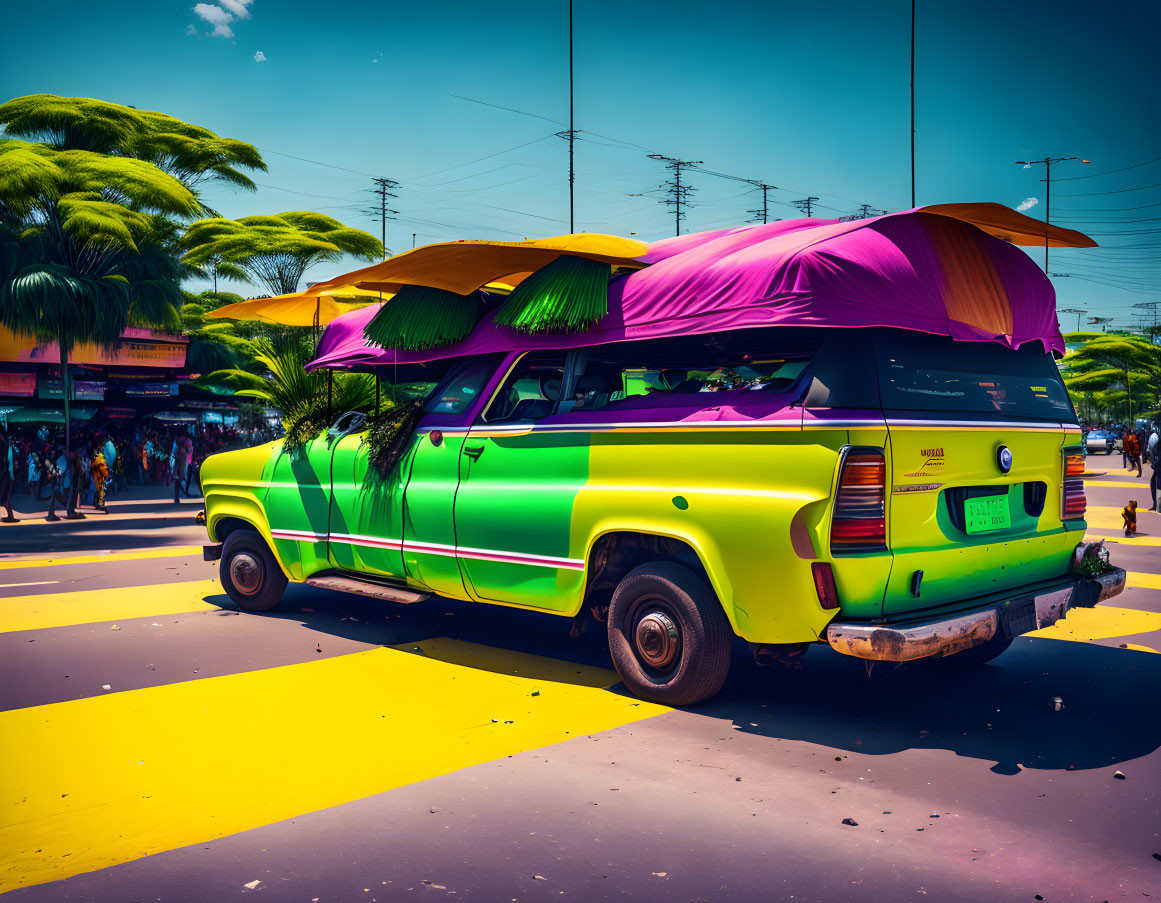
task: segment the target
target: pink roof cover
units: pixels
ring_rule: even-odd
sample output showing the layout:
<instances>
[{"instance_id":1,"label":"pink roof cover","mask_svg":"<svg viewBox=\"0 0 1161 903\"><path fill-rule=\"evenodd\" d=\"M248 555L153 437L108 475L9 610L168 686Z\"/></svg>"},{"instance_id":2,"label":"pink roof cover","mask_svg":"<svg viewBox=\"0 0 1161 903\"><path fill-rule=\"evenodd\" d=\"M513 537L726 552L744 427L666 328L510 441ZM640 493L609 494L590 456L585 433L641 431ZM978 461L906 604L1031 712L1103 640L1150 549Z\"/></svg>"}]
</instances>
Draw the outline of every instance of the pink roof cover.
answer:
<instances>
[{"instance_id":1,"label":"pink roof cover","mask_svg":"<svg viewBox=\"0 0 1161 903\"><path fill-rule=\"evenodd\" d=\"M526 336L493 324L491 314L484 316L467 338L451 346L423 351L398 351L366 345L362 329L378 309L375 305L340 316L327 327L310 369L329 367L344 369L396 363L400 364L503 351L582 347L636 339L770 326L893 327L949 336L957 340L999 342L1013 348L1039 340L1048 351L1064 353L1051 282L1024 251L957 218L919 211L906 211L857 221L805 219L685 235L651 244L642 260L652 265L610 281L608 314L593 329L579 334Z\"/></svg>"}]
</instances>

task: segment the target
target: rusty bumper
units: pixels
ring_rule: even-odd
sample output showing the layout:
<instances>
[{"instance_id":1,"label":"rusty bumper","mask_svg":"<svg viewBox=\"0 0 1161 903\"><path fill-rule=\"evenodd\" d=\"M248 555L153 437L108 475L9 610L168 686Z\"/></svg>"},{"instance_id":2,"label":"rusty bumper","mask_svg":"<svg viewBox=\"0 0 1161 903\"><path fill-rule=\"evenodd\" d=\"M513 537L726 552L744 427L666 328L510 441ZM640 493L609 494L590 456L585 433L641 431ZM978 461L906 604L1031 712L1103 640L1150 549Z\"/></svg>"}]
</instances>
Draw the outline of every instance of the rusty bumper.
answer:
<instances>
[{"instance_id":1,"label":"rusty bumper","mask_svg":"<svg viewBox=\"0 0 1161 903\"><path fill-rule=\"evenodd\" d=\"M836 651L862 659L897 662L950 655L1000 636L1009 638L1054 624L1065 616L1070 607L1088 607L1120 593L1125 587L1126 571L1114 567L1110 572L1093 579L1078 579L1069 584L1033 595L1015 597L953 617L898 626L834 621L827 627L826 640Z\"/></svg>"}]
</instances>

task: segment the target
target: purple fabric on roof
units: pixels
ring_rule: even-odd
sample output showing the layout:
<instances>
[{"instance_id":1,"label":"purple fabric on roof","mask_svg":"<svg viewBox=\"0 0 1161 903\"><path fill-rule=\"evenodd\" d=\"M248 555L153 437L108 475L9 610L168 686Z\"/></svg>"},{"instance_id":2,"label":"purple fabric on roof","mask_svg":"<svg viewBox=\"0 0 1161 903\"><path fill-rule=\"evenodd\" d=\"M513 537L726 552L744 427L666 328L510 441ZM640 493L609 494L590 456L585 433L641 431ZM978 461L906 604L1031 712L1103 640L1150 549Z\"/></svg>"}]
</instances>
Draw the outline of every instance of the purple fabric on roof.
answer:
<instances>
[{"instance_id":1,"label":"purple fabric on roof","mask_svg":"<svg viewBox=\"0 0 1161 903\"><path fill-rule=\"evenodd\" d=\"M1024 251L967 223L934 214L907 211L858 221L798 220L681 236L651 244L643 260L653 265L613 280L609 289L609 312L592 331L568 335L526 336L495 325L489 313L465 340L444 348L410 352L376 348L365 343L362 329L378 309L372 306L339 317L327 327L310 368L356 368L379 364L410 363L493 352L582 347L626 340L769 326L894 327L950 336L961 341L996 341L1012 347L1039 340L1047 350L1063 353L1064 345L1055 314L1055 297L1051 282Z\"/></svg>"}]
</instances>

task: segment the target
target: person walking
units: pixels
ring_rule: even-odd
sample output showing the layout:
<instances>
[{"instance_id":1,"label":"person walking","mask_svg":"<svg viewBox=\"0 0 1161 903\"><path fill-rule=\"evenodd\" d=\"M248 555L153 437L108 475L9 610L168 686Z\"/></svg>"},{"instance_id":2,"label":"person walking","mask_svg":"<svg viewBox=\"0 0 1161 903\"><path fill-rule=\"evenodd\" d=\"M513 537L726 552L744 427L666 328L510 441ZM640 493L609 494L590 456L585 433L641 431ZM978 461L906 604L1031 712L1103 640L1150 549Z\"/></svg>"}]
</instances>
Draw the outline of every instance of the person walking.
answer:
<instances>
[{"instance_id":1,"label":"person walking","mask_svg":"<svg viewBox=\"0 0 1161 903\"><path fill-rule=\"evenodd\" d=\"M1124 438L1124 452L1128 459L1128 470L1136 468L1138 477L1142 477L1141 455L1141 451L1137 435L1131 431L1126 431Z\"/></svg>"},{"instance_id":2,"label":"person walking","mask_svg":"<svg viewBox=\"0 0 1161 903\"><path fill-rule=\"evenodd\" d=\"M1157 482L1158 478L1157 469L1157 458L1161 450L1159 446L1161 439L1158 426L1154 424L1147 443L1147 450L1151 467L1150 490L1152 502L1150 507L1152 511L1157 511Z\"/></svg>"},{"instance_id":3,"label":"person walking","mask_svg":"<svg viewBox=\"0 0 1161 903\"><path fill-rule=\"evenodd\" d=\"M59 521L60 517L55 512L55 508L58 501L57 490L62 474L56 455L56 451L51 445L47 445L43 465L43 481L49 485L48 510L45 520L51 522Z\"/></svg>"},{"instance_id":4,"label":"person walking","mask_svg":"<svg viewBox=\"0 0 1161 903\"><path fill-rule=\"evenodd\" d=\"M105 501L105 488L109 473L109 469L102 451L94 440L90 468L91 475L95 489L95 496L94 507L108 515L108 511Z\"/></svg>"},{"instance_id":5,"label":"person walking","mask_svg":"<svg viewBox=\"0 0 1161 903\"><path fill-rule=\"evenodd\" d=\"M103 445L101 451L106 464L109 477L107 484L108 491L112 493L116 487L115 475L118 471L115 467L118 456L116 448L113 439L112 434L107 434Z\"/></svg>"},{"instance_id":6,"label":"person walking","mask_svg":"<svg viewBox=\"0 0 1161 903\"><path fill-rule=\"evenodd\" d=\"M188 436L179 433L175 438L171 452L170 461L174 490L174 504L180 504L179 494L188 472L192 444Z\"/></svg>"},{"instance_id":7,"label":"person walking","mask_svg":"<svg viewBox=\"0 0 1161 903\"><path fill-rule=\"evenodd\" d=\"M14 452L13 443L4 427L0 424L0 506L7 510L7 515L0 520L4 523L15 523L19 521L14 515L11 505L11 498L15 481Z\"/></svg>"},{"instance_id":8,"label":"person walking","mask_svg":"<svg viewBox=\"0 0 1161 903\"><path fill-rule=\"evenodd\" d=\"M43 463L40 453L34 448L30 448L27 458L27 478L28 490L33 499L39 499L42 487L43 473Z\"/></svg>"},{"instance_id":9,"label":"person walking","mask_svg":"<svg viewBox=\"0 0 1161 903\"><path fill-rule=\"evenodd\" d=\"M68 491L66 505L66 519L85 519L85 514L75 511L80 499L80 495L82 487L83 468L82 457L76 448L69 450L65 464L66 464L68 481Z\"/></svg>"}]
</instances>

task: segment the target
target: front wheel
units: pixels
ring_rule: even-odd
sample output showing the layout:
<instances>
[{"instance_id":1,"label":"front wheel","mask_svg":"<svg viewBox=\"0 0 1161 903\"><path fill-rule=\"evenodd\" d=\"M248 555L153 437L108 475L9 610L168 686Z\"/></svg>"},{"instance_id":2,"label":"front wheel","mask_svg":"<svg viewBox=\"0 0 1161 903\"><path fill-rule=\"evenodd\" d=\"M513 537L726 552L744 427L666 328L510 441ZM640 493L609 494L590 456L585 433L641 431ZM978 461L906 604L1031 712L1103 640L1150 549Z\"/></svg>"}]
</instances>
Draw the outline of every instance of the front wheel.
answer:
<instances>
[{"instance_id":1,"label":"front wheel","mask_svg":"<svg viewBox=\"0 0 1161 903\"><path fill-rule=\"evenodd\" d=\"M236 530L228 535L223 544L220 566L220 580L228 595L240 608L251 611L267 611L277 606L288 583L271 551L258 533L251 530Z\"/></svg>"},{"instance_id":2,"label":"front wheel","mask_svg":"<svg viewBox=\"0 0 1161 903\"><path fill-rule=\"evenodd\" d=\"M648 701L675 706L691 705L711 698L719 692L728 674L733 633L713 591L702 579L683 566L667 562L658 562L634 568L619 584L611 600L608 618L609 646L614 665L624 684L637 696Z\"/></svg>"}]
</instances>

